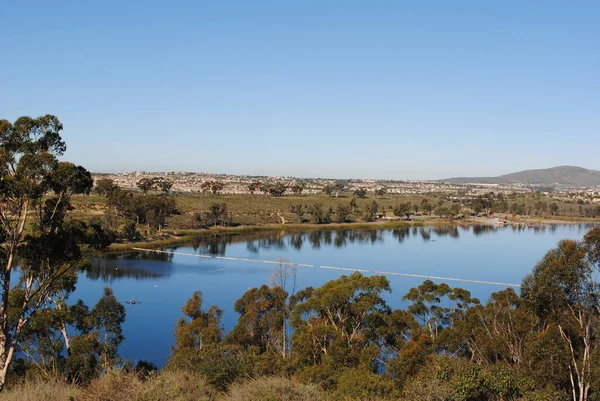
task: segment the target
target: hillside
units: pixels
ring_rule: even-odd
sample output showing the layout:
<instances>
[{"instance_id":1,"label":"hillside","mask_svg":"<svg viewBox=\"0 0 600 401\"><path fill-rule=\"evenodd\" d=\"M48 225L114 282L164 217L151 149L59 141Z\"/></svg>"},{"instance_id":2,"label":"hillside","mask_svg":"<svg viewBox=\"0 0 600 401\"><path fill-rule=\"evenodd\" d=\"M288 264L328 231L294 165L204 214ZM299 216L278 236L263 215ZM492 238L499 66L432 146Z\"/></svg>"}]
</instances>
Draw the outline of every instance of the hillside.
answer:
<instances>
[{"instance_id":1,"label":"hillside","mask_svg":"<svg viewBox=\"0 0 600 401\"><path fill-rule=\"evenodd\" d=\"M444 179L439 181L451 183L485 183L489 184L498 183L513 183L534 184L555 185L594 186L600 186L600 171L596 170L591 170L574 166L560 166L544 169L526 170L509 174L493 177L460 177Z\"/></svg>"}]
</instances>

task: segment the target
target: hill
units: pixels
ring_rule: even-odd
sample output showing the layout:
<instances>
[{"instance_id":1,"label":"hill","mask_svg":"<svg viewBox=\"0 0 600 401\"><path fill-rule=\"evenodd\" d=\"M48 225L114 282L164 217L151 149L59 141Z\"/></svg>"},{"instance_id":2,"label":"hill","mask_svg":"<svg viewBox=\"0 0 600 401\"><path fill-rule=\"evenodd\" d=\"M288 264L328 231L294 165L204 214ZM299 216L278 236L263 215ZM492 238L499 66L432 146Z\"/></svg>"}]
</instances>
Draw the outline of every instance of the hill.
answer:
<instances>
[{"instance_id":1,"label":"hill","mask_svg":"<svg viewBox=\"0 0 600 401\"><path fill-rule=\"evenodd\" d=\"M440 180L441 182L456 183L483 183L487 184L504 183L512 183L533 184L556 185L591 186L600 186L600 171L596 170L591 170L574 166L560 166L544 169L526 170L509 174L493 177L457 177Z\"/></svg>"}]
</instances>

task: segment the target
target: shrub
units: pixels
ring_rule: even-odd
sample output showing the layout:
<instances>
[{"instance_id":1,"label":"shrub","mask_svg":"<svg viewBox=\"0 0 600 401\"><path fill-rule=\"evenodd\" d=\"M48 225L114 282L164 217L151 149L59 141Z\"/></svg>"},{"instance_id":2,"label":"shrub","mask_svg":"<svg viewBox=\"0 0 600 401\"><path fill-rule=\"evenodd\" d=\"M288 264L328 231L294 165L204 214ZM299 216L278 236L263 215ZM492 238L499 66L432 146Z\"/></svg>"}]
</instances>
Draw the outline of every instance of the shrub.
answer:
<instances>
[{"instance_id":1,"label":"shrub","mask_svg":"<svg viewBox=\"0 0 600 401\"><path fill-rule=\"evenodd\" d=\"M393 380L386 376L377 374L365 369L360 369L349 369L343 372L338 379L337 384L337 389L333 394L333 399L338 400L363 400L396 399L398 398Z\"/></svg>"}]
</instances>

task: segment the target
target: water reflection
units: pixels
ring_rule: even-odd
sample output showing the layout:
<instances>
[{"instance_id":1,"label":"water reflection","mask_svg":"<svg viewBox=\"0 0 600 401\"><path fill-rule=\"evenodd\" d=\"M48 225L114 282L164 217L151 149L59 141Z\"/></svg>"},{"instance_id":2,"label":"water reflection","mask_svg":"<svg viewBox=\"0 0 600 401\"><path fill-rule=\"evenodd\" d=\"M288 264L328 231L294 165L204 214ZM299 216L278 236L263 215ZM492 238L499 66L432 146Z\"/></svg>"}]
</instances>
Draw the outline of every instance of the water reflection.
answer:
<instances>
[{"instance_id":1,"label":"water reflection","mask_svg":"<svg viewBox=\"0 0 600 401\"><path fill-rule=\"evenodd\" d=\"M495 233L501 230L509 230L516 233L528 231L538 235L547 231L554 232L558 229L557 225L520 226L500 227L492 225L473 225L467 226L441 225L430 227L403 226L388 230L353 230L349 229L333 230L314 230L302 232L272 232L203 236L194 238L186 247L192 248L195 253L224 256L229 246L238 243L245 243L248 253L257 254L261 251L300 251L309 249L318 250L322 247L343 248L352 245L367 245L382 244L386 236L393 238L397 244L401 244L411 237L419 238L426 242L445 237L460 239L461 233L467 233L477 237L482 235ZM90 267L85 273L87 278L107 282L117 279L132 278L141 280L168 277L171 273L171 265L174 255L170 253L142 252L136 251L112 255L108 255L103 258L94 259ZM570 226L581 234L594 226L593 223ZM166 250L174 251L178 248L170 248Z\"/></svg>"},{"instance_id":2,"label":"water reflection","mask_svg":"<svg viewBox=\"0 0 600 401\"><path fill-rule=\"evenodd\" d=\"M85 272L86 278L93 280L100 280L106 283L109 283L117 279L130 278L138 280L151 279L155 279L163 277L168 277L170 274L170 270L165 270L164 265L157 266L153 269L135 262L135 260L125 260L120 262L112 259L95 258Z\"/></svg>"}]
</instances>

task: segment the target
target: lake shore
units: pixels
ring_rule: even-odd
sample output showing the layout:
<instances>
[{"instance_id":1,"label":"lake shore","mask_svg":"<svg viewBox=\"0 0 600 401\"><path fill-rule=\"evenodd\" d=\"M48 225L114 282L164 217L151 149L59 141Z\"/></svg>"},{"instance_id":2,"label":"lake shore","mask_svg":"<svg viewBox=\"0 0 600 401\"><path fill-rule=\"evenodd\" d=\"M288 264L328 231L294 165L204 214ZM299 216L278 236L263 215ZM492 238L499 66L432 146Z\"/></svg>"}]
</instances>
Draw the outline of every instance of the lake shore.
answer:
<instances>
[{"instance_id":1,"label":"lake shore","mask_svg":"<svg viewBox=\"0 0 600 401\"><path fill-rule=\"evenodd\" d=\"M215 235L224 235L229 234L233 235L266 232L280 232L319 230L333 230L348 229L353 230L390 229L402 227L471 226L483 225L494 226L498 225L498 220L507 221L514 224L555 225L561 225L591 223L600 223L600 219L576 218L563 218L559 217L545 218L499 215L493 218L483 217L472 217L450 221L442 218L418 218L410 220L390 220L382 219L372 222L316 224L311 223L297 224L282 224L248 225L233 227L214 227L201 229L163 230L164 237L155 239L116 244L111 244L107 252L125 252L137 247L154 248L173 246L185 243L197 237Z\"/></svg>"}]
</instances>

